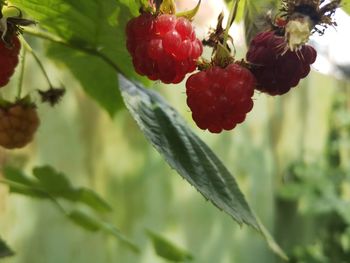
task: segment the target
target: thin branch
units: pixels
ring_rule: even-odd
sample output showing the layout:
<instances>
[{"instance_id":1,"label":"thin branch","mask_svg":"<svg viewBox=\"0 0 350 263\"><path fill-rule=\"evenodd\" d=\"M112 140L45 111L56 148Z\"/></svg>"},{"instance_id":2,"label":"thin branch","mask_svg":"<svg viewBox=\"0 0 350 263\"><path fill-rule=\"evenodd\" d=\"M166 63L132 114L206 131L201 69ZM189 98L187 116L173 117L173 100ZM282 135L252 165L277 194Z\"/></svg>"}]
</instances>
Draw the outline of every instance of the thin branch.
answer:
<instances>
[{"instance_id":1,"label":"thin branch","mask_svg":"<svg viewBox=\"0 0 350 263\"><path fill-rule=\"evenodd\" d=\"M81 51L90 55L98 57L104 61L115 70L120 74L126 77L126 76L117 64L107 56L104 54L93 48L85 47L76 45L72 43L67 42L61 39L44 32L30 29L27 28L23 30L23 33L53 42L57 44L65 46L70 48L73 49Z\"/></svg>"}]
</instances>

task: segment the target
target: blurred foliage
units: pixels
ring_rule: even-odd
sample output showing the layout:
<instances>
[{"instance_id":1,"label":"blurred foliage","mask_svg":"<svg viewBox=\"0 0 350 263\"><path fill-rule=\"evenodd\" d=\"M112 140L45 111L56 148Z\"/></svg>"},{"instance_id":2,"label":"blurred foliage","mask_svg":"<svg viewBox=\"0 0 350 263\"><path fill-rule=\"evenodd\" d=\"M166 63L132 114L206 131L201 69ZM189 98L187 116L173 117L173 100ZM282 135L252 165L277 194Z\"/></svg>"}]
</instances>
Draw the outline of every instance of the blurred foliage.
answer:
<instances>
[{"instance_id":1,"label":"blurred foliage","mask_svg":"<svg viewBox=\"0 0 350 263\"><path fill-rule=\"evenodd\" d=\"M176 262L192 261L193 260L193 256L188 252L180 248L179 248L163 237L149 230L147 232L151 239L153 243L156 253L160 256L166 259Z\"/></svg>"},{"instance_id":2,"label":"blurred foliage","mask_svg":"<svg viewBox=\"0 0 350 263\"><path fill-rule=\"evenodd\" d=\"M0 238L0 258L4 258L9 257L15 255L13 251L9 248L5 241Z\"/></svg>"},{"instance_id":3,"label":"blurred foliage","mask_svg":"<svg viewBox=\"0 0 350 263\"><path fill-rule=\"evenodd\" d=\"M350 258L350 171L349 166L350 140L350 102L347 89L339 91L334 100L330 116L329 131L324 158L312 163L307 163L302 159L291 165L285 178L285 184L279 191L279 196L283 202L294 203L296 211L296 217L305 218L311 222L313 234L303 235L308 241L305 245L296 244L292 247L290 257L292 262L297 263L308 262L322 263L333 262L346 263ZM299 231L293 235L301 234L301 231ZM301 229L304 227L299 225Z\"/></svg>"}]
</instances>

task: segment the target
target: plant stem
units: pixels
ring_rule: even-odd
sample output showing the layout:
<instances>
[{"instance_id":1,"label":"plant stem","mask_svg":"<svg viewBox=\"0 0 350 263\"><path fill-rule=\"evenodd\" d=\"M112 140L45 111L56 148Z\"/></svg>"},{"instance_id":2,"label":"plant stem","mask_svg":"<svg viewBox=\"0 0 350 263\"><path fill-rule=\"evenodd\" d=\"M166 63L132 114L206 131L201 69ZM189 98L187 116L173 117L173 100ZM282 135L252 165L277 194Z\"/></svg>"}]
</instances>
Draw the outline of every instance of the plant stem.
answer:
<instances>
[{"instance_id":1,"label":"plant stem","mask_svg":"<svg viewBox=\"0 0 350 263\"><path fill-rule=\"evenodd\" d=\"M230 11L229 17L227 23L225 30L224 37L224 41L223 45L225 46L227 45L227 41L229 36L229 31L234 21L237 14L238 7L239 3L239 0L233 0L234 3Z\"/></svg>"},{"instance_id":2,"label":"plant stem","mask_svg":"<svg viewBox=\"0 0 350 263\"><path fill-rule=\"evenodd\" d=\"M27 50L25 48L22 53L21 66L20 70L20 74L18 84L17 96L17 100L20 100L22 91L24 76L25 66L26 58L26 54Z\"/></svg>"},{"instance_id":3,"label":"plant stem","mask_svg":"<svg viewBox=\"0 0 350 263\"><path fill-rule=\"evenodd\" d=\"M93 56L94 56L98 57L104 61L120 74L126 77L126 76L117 64L107 56L104 54L93 48L84 47L76 45L63 41L63 40L44 32L33 30L27 28L23 30L24 33L40 38L68 47L77 50L84 52Z\"/></svg>"},{"instance_id":4,"label":"plant stem","mask_svg":"<svg viewBox=\"0 0 350 263\"><path fill-rule=\"evenodd\" d=\"M50 88L53 88L53 86L45 69L44 66L41 61L37 55L26 41L22 36L21 40L25 50L29 51L32 55L34 59L38 65L42 72L46 80L47 81Z\"/></svg>"},{"instance_id":5,"label":"plant stem","mask_svg":"<svg viewBox=\"0 0 350 263\"><path fill-rule=\"evenodd\" d=\"M34 186L28 186L20 183L5 179L0 179L0 183L3 184L5 184L11 187L12 186L23 190L36 191L36 192L41 194L49 199L50 199L51 202L55 204L55 205L64 215L69 216L68 212L64 209L61 205L53 196L42 189Z\"/></svg>"}]
</instances>

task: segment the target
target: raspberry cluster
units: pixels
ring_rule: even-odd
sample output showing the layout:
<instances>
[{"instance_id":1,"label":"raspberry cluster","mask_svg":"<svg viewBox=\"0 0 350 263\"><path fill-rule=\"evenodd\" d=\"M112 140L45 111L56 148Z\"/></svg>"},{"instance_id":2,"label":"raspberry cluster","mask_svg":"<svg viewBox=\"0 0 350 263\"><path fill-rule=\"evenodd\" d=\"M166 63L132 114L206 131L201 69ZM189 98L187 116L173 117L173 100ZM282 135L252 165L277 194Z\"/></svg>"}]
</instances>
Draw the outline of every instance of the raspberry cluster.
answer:
<instances>
[{"instance_id":1,"label":"raspberry cluster","mask_svg":"<svg viewBox=\"0 0 350 263\"><path fill-rule=\"evenodd\" d=\"M0 68L0 87L2 87L6 85L9 81L14 72L17 65L19 61L18 58L19 53L21 45L18 38L15 34L12 38L12 42L10 46L6 45L7 44L2 41L0 41L0 59L1 63ZM0 32L1 36L2 32Z\"/></svg>"},{"instance_id":2,"label":"raspberry cluster","mask_svg":"<svg viewBox=\"0 0 350 263\"><path fill-rule=\"evenodd\" d=\"M206 70L194 74L189 77L186 83L187 103L192 112L192 116L198 127L204 130L207 129L213 133L219 133L223 130L232 130L238 124L244 121L247 113L251 111L253 107L253 102L252 97L254 93L255 79L251 72L247 69L238 64L233 63L224 68L214 66Z\"/></svg>"},{"instance_id":3,"label":"raspberry cluster","mask_svg":"<svg viewBox=\"0 0 350 263\"><path fill-rule=\"evenodd\" d=\"M149 1L150 5L142 10L139 16L130 20L127 25L126 31L127 37L127 49L131 55L136 72L147 77L152 80L160 80L165 83L178 83L182 81L187 73L194 71L198 65L199 72L192 74L186 82L187 103L192 113L192 118L199 128L218 134L224 130L231 130L238 124L244 121L248 112L253 108L253 97L255 89L273 96L285 94L292 88L297 86L301 79L305 78L310 73L310 65L316 61L317 53L314 48L306 44L312 32L320 32L315 25L327 26L336 24L331 15L339 5L338 3L320 5L319 1L302 0L298 1L282 0L281 15L270 21L271 26L269 30L257 34L250 43L245 62L237 62L232 55L227 41L230 37L226 35L229 30L222 28L223 16L219 16L217 27L209 32L209 37L202 42L197 39L190 21L198 10L199 5L190 12L192 16L180 17L184 14L176 16L174 1ZM202 44L212 48L212 55L210 61L203 58L199 60L203 50Z\"/></svg>"},{"instance_id":4,"label":"raspberry cluster","mask_svg":"<svg viewBox=\"0 0 350 263\"><path fill-rule=\"evenodd\" d=\"M317 54L314 48L308 45L303 45L299 50L294 52L285 47L286 45L284 37L276 35L274 31L266 31L256 35L254 39L251 41L248 52L246 56L247 61L252 64L251 70L257 80L257 89L272 95L281 95L286 93L293 87L297 86L300 80L308 75L310 71L310 65L315 62Z\"/></svg>"},{"instance_id":5,"label":"raspberry cluster","mask_svg":"<svg viewBox=\"0 0 350 263\"><path fill-rule=\"evenodd\" d=\"M197 39L194 29L190 21L182 17L178 18L174 15L167 14L155 15L148 13L144 13L139 16L130 20L127 25L126 31L127 37L127 48L132 57L133 64L137 73L146 76L152 80L160 80L165 83L178 83L182 81L187 73L193 72L196 68L197 60L202 53L203 49L201 41Z\"/></svg>"},{"instance_id":6,"label":"raspberry cluster","mask_svg":"<svg viewBox=\"0 0 350 263\"><path fill-rule=\"evenodd\" d=\"M0 145L8 149L21 148L31 142L40 122L35 107L32 105L28 105L21 102L17 102L19 103L11 104L6 106L0 107Z\"/></svg>"}]
</instances>

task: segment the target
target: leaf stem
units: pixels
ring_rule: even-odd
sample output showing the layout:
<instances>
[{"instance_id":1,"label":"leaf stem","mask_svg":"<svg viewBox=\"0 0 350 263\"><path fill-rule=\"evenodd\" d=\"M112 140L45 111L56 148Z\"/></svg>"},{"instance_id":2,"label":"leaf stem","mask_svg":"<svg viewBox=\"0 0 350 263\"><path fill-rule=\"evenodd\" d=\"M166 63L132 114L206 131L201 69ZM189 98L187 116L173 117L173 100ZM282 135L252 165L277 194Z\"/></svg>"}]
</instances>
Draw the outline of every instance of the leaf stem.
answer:
<instances>
[{"instance_id":1,"label":"leaf stem","mask_svg":"<svg viewBox=\"0 0 350 263\"><path fill-rule=\"evenodd\" d=\"M239 3L240 0L233 0L233 5L230 11L229 17L227 21L227 24L225 29L224 38L224 42L223 44L226 48L228 38L229 36L229 31L236 17Z\"/></svg>"},{"instance_id":2,"label":"leaf stem","mask_svg":"<svg viewBox=\"0 0 350 263\"><path fill-rule=\"evenodd\" d=\"M50 88L53 88L53 86L47 73L44 66L41 61L40 59L34 51L23 37L21 37L21 41L24 47L24 49L31 53L31 54L38 65L44 76Z\"/></svg>"},{"instance_id":3,"label":"leaf stem","mask_svg":"<svg viewBox=\"0 0 350 263\"><path fill-rule=\"evenodd\" d=\"M19 100L21 99L21 95L23 86L24 74L25 69L26 55L27 50L25 48L22 53L21 64L20 70L20 74L18 82L17 95L16 99Z\"/></svg>"},{"instance_id":4,"label":"leaf stem","mask_svg":"<svg viewBox=\"0 0 350 263\"><path fill-rule=\"evenodd\" d=\"M5 179L0 179L0 184L5 184L11 187L12 186L25 190L35 191L41 194L49 199L65 216L66 216L70 215L68 213L63 207L53 196L42 189L34 186L28 186L20 183Z\"/></svg>"},{"instance_id":5,"label":"leaf stem","mask_svg":"<svg viewBox=\"0 0 350 263\"><path fill-rule=\"evenodd\" d=\"M66 42L61 39L44 32L31 29L27 28L23 30L24 33L43 39L71 48L77 50L84 52L93 56L94 56L98 57L104 61L120 74L126 77L126 76L121 69L114 61L104 54L93 48L86 47L80 46L77 45L72 43Z\"/></svg>"}]
</instances>

